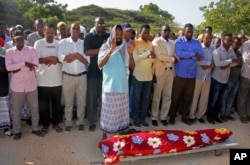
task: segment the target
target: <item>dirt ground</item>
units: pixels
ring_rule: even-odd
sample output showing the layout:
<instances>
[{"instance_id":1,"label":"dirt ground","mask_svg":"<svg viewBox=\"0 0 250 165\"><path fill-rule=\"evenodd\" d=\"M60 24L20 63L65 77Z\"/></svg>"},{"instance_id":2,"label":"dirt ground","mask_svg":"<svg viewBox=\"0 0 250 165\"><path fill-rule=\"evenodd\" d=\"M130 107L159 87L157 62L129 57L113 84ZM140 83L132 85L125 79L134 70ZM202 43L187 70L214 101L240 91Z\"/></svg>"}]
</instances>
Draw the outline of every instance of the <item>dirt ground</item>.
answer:
<instances>
[{"instance_id":1,"label":"dirt ground","mask_svg":"<svg viewBox=\"0 0 250 165\"><path fill-rule=\"evenodd\" d=\"M88 165L92 162L97 161L102 161L103 157L101 152L98 147L98 143L101 139L102 133L99 129L99 124L96 132L91 132L87 131L88 125L86 120L85 131L82 133L78 132L77 128L75 125L70 133L57 133L51 128L46 136L42 138L36 136L31 133L31 127L24 122L22 124L22 131L23 135L21 140L15 141L10 137L4 135L3 131L0 132L0 165ZM229 165L229 149L224 149L222 156L215 156L213 151L177 156L166 157L135 161L136 162L125 162L119 164L123 165L129 164L132 165L163 165L167 164L176 165ZM172 126L164 127L160 125L157 129L181 129L192 130L221 127L231 129L234 133L231 140L240 144L238 148L250 148L250 144L249 140L250 136L250 123L246 124L242 124L239 120L235 113L235 116L238 120L214 125L197 123L191 126L188 126L180 122L180 118L177 118L176 125ZM141 130L152 129L156 129L155 127L150 126L149 128L141 127ZM59 124L64 128L64 123ZM149 117L148 119L149 123L151 124Z\"/></svg>"}]
</instances>

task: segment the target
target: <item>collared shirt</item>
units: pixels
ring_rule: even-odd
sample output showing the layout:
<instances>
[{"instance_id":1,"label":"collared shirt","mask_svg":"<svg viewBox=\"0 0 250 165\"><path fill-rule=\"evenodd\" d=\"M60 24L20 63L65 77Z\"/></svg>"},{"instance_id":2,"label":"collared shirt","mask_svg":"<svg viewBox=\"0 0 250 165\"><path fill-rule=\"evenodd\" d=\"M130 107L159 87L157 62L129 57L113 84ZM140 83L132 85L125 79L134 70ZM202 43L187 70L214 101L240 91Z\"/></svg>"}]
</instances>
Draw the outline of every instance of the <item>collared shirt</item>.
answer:
<instances>
[{"instance_id":1,"label":"collared shirt","mask_svg":"<svg viewBox=\"0 0 250 165\"><path fill-rule=\"evenodd\" d=\"M225 84L229 81L228 80L230 72L230 67L227 68L222 70L220 67L230 65L232 63L232 59L236 59L236 56L233 50L233 49L230 48L228 51L222 46L220 46L220 47L214 50L213 54L213 58L215 66L215 67L212 72L212 77L219 82Z\"/></svg>"},{"instance_id":2,"label":"collared shirt","mask_svg":"<svg viewBox=\"0 0 250 165\"><path fill-rule=\"evenodd\" d=\"M70 63L64 61L64 58L68 55L73 53L77 53L81 54L84 58L86 58L89 63L89 56L87 56L84 54L83 47L83 40L79 39L75 42L73 41L71 37L70 37L59 41L58 50L58 57L61 62L62 63L63 63L62 71L66 72L70 74L78 74L87 71L87 66L78 60L75 60Z\"/></svg>"},{"instance_id":3,"label":"collared shirt","mask_svg":"<svg viewBox=\"0 0 250 165\"><path fill-rule=\"evenodd\" d=\"M243 61L242 71L241 72L241 76L246 77L244 78L250 79L250 41L245 41L242 46L241 49Z\"/></svg>"},{"instance_id":4,"label":"collared shirt","mask_svg":"<svg viewBox=\"0 0 250 165\"><path fill-rule=\"evenodd\" d=\"M215 48L211 43L208 49L204 44L205 43L202 43L202 47L204 51L204 57L202 57L201 61L197 61L196 75L196 79L200 80L201 81L210 81L211 79L211 68L207 69L205 69L205 70L201 68L201 65L210 65L212 61L213 57L213 52L215 49Z\"/></svg>"},{"instance_id":5,"label":"collared shirt","mask_svg":"<svg viewBox=\"0 0 250 165\"><path fill-rule=\"evenodd\" d=\"M183 37L180 37L176 40L175 47L176 54L179 58L180 59L176 65L175 69L176 73L176 77L177 76L184 78L195 78L196 76L196 62L197 60L195 56L195 53L197 53L203 57L204 55L204 53L201 44L198 40L192 38L191 40L187 40L184 35Z\"/></svg>"},{"instance_id":6,"label":"collared shirt","mask_svg":"<svg viewBox=\"0 0 250 165\"><path fill-rule=\"evenodd\" d=\"M22 70L12 74L10 87L12 91L19 92L29 92L33 91L37 88L37 84L36 75L34 70L30 70L29 67L25 66L25 62L29 62L33 64L38 65L39 64L37 54L34 48L28 46L24 46L21 51L14 47L7 50L6 53L5 57L6 67L8 71L14 71L20 69Z\"/></svg>"},{"instance_id":7,"label":"collared shirt","mask_svg":"<svg viewBox=\"0 0 250 165\"><path fill-rule=\"evenodd\" d=\"M160 37L164 40L167 50L167 54L170 58L171 52L171 50L169 49L171 49L169 40L167 40L162 37ZM166 63L166 68L168 68L172 67L172 64L170 63ZM173 59L174 61L174 58Z\"/></svg>"},{"instance_id":8,"label":"collared shirt","mask_svg":"<svg viewBox=\"0 0 250 165\"><path fill-rule=\"evenodd\" d=\"M136 44L133 54L134 60L135 62L134 75L138 81L151 81L153 77L153 69L152 65L155 60L148 57L153 49L153 46L150 41L146 42L140 38L141 39L139 39L135 41L135 46Z\"/></svg>"},{"instance_id":9,"label":"collared shirt","mask_svg":"<svg viewBox=\"0 0 250 165\"><path fill-rule=\"evenodd\" d=\"M109 34L105 32L104 31L102 36L97 35L95 31L94 29L94 31L86 35L85 39L84 40L84 50L85 52L92 49L99 49L102 45L102 44L106 42L109 36ZM98 61L98 53L94 56L90 57L90 64L88 70L88 78L101 78L102 76L102 71L99 69L97 61Z\"/></svg>"},{"instance_id":10,"label":"collared shirt","mask_svg":"<svg viewBox=\"0 0 250 165\"><path fill-rule=\"evenodd\" d=\"M39 64L39 67L36 73L37 76L38 86L46 87L61 86L62 84L62 64L58 63L57 63L54 65L47 66L44 64ZM54 39L52 43L48 43L44 37L43 39L36 41L34 47L37 52L37 54L39 58L43 58L51 56L58 57L58 43L59 41Z\"/></svg>"}]
</instances>

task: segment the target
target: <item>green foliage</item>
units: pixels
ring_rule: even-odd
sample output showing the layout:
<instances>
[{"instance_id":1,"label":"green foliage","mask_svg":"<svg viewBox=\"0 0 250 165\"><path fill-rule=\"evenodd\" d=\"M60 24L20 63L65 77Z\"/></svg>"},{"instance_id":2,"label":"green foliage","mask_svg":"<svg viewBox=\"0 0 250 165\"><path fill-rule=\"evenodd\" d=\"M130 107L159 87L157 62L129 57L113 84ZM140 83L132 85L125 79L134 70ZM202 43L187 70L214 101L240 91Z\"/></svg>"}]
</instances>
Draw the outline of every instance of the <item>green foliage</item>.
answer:
<instances>
[{"instance_id":1,"label":"green foliage","mask_svg":"<svg viewBox=\"0 0 250 165\"><path fill-rule=\"evenodd\" d=\"M203 30L206 25L209 25L213 27L215 33L221 33L222 31L226 31L230 32L234 34L238 34L239 32L243 31L247 34L249 34L250 32L250 1L248 0L221 0L217 3L211 2L208 6L204 6L200 7L200 10L204 13L205 21L198 26L199 31Z\"/></svg>"},{"instance_id":2,"label":"green foliage","mask_svg":"<svg viewBox=\"0 0 250 165\"><path fill-rule=\"evenodd\" d=\"M140 11L144 9L142 9L137 11L129 10L122 10L111 8L104 8L94 5L91 5L87 6L83 6L78 8L71 11L67 11L66 15L66 19L67 19L69 23L76 22L78 22L84 26L89 30L90 29L94 26L94 19L97 17L103 17L107 26L108 27L112 26L116 24L120 24L124 22L129 22L136 31L139 31L141 24L146 23L150 25L151 27L151 31L155 34L159 31L160 27L164 24L168 24L174 29L172 30L176 30L178 26L177 24L173 22L174 17L171 15L164 15L164 19L159 13ZM162 11L159 9L158 7L158 11ZM167 13L169 12L163 11Z\"/></svg>"}]
</instances>

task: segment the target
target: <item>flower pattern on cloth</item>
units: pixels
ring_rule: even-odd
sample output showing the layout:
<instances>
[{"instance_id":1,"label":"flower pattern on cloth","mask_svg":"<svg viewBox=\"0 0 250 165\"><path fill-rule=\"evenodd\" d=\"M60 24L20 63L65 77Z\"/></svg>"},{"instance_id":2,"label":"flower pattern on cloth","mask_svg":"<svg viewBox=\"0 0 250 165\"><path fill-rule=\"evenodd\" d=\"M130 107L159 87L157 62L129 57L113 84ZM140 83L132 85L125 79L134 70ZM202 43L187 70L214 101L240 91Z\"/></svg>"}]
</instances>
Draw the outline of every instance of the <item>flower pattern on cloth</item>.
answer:
<instances>
[{"instance_id":1,"label":"flower pattern on cloth","mask_svg":"<svg viewBox=\"0 0 250 165\"><path fill-rule=\"evenodd\" d=\"M124 158L128 156L134 156L153 155L165 153L172 153L184 151L189 150L193 150L210 145L216 144L226 140L233 134L231 130L223 128L216 128L212 129L208 129L191 131L183 130L155 130L140 132L135 133L127 135L116 135L100 141L99 143L99 147L104 155L105 160L105 164L113 164L118 163Z\"/></svg>"}]
</instances>

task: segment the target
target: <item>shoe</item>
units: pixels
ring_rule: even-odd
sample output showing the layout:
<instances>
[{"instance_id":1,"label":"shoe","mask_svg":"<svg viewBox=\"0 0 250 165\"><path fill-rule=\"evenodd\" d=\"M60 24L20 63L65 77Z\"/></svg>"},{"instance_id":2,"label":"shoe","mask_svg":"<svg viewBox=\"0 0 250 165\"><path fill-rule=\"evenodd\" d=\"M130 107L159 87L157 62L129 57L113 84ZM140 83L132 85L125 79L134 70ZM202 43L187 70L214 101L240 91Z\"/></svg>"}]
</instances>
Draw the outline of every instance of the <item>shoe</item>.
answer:
<instances>
[{"instance_id":1,"label":"shoe","mask_svg":"<svg viewBox=\"0 0 250 165\"><path fill-rule=\"evenodd\" d=\"M196 123L196 119L195 118L193 119L189 119L191 123L192 124Z\"/></svg>"},{"instance_id":2,"label":"shoe","mask_svg":"<svg viewBox=\"0 0 250 165\"><path fill-rule=\"evenodd\" d=\"M32 131L32 133L40 137L44 137L45 136L44 132L40 131L42 130L38 130L36 131Z\"/></svg>"},{"instance_id":3,"label":"shoe","mask_svg":"<svg viewBox=\"0 0 250 165\"><path fill-rule=\"evenodd\" d=\"M209 117L207 119L208 123L213 124L215 124L215 120L214 122L213 118Z\"/></svg>"},{"instance_id":4,"label":"shoe","mask_svg":"<svg viewBox=\"0 0 250 165\"><path fill-rule=\"evenodd\" d=\"M132 122L129 122L129 126L133 126Z\"/></svg>"},{"instance_id":5,"label":"shoe","mask_svg":"<svg viewBox=\"0 0 250 165\"><path fill-rule=\"evenodd\" d=\"M70 132L72 127L70 126L66 126L64 130L65 133L69 133Z\"/></svg>"},{"instance_id":6,"label":"shoe","mask_svg":"<svg viewBox=\"0 0 250 165\"><path fill-rule=\"evenodd\" d=\"M84 126L85 125L81 124L79 125L78 126L78 131L80 132L84 132Z\"/></svg>"},{"instance_id":7,"label":"shoe","mask_svg":"<svg viewBox=\"0 0 250 165\"><path fill-rule=\"evenodd\" d=\"M228 118L227 120L226 116L221 116L220 119L224 122L228 122Z\"/></svg>"},{"instance_id":8,"label":"shoe","mask_svg":"<svg viewBox=\"0 0 250 165\"><path fill-rule=\"evenodd\" d=\"M14 140L18 140L21 139L22 135L22 133L18 133L14 134L13 138Z\"/></svg>"},{"instance_id":9,"label":"shoe","mask_svg":"<svg viewBox=\"0 0 250 165\"><path fill-rule=\"evenodd\" d=\"M43 132L46 134L48 133L49 127L47 126L43 126L41 130Z\"/></svg>"},{"instance_id":10,"label":"shoe","mask_svg":"<svg viewBox=\"0 0 250 165\"><path fill-rule=\"evenodd\" d=\"M187 125L192 125L191 121L187 118L182 118L181 121Z\"/></svg>"},{"instance_id":11,"label":"shoe","mask_svg":"<svg viewBox=\"0 0 250 165\"><path fill-rule=\"evenodd\" d=\"M235 121L236 119L230 115L228 115L225 117L229 120Z\"/></svg>"},{"instance_id":12,"label":"shoe","mask_svg":"<svg viewBox=\"0 0 250 165\"><path fill-rule=\"evenodd\" d=\"M161 120L162 125L164 126L168 126L168 122L165 120Z\"/></svg>"},{"instance_id":13,"label":"shoe","mask_svg":"<svg viewBox=\"0 0 250 165\"><path fill-rule=\"evenodd\" d=\"M134 122L134 126L136 127L140 127L140 123Z\"/></svg>"},{"instance_id":14,"label":"shoe","mask_svg":"<svg viewBox=\"0 0 250 165\"><path fill-rule=\"evenodd\" d=\"M175 118L171 117L169 121L170 126L171 125L175 125Z\"/></svg>"},{"instance_id":15,"label":"shoe","mask_svg":"<svg viewBox=\"0 0 250 165\"><path fill-rule=\"evenodd\" d=\"M214 117L216 118L213 118L214 121L218 123L223 123L223 121L218 117Z\"/></svg>"},{"instance_id":16,"label":"shoe","mask_svg":"<svg viewBox=\"0 0 250 165\"><path fill-rule=\"evenodd\" d=\"M240 117L240 121L245 124L249 122L248 121L247 117Z\"/></svg>"},{"instance_id":17,"label":"shoe","mask_svg":"<svg viewBox=\"0 0 250 165\"><path fill-rule=\"evenodd\" d=\"M205 122L206 121L202 118L198 118L200 119L196 119L201 123L204 124Z\"/></svg>"},{"instance_id":18,"label":"shoe","mask_svg":"<svg viewBox=\"0 0 250 165\"><path fill-rule=\"evenodd\" d=\"M94 132L96 128L96 124L90 124L89 129L90 132Z\"/></svg>"},{"instance_id":19,"label":"shoe","mask_svg":"<svg viewBox=\"0 0 250 165\"><path fill-rule=\"evenodd\" d=\"M158 126L158 124L157 120L152 120L152 125L154 126Z\"/></svg>"},{"instance_id":20,"label":"shoe","mask_svg":"<svg viewBox=\"0 0 250 165\"><path fill-rule=\"evenodd\" d=\"M63 130L58 124L57 125L53 125L53 129L58 133L62 132Z\"/></svg>"},{"instance_id":21,"label":"shoe","mask_svg":"<svg viewBox=\"0 0 250 165\"><path fill-rule=\"evenodd\" d=\"M145 127L149 127L149 124L148 123L144 121L144 122L139 123Z\"/></svg>"}]
</instances>

